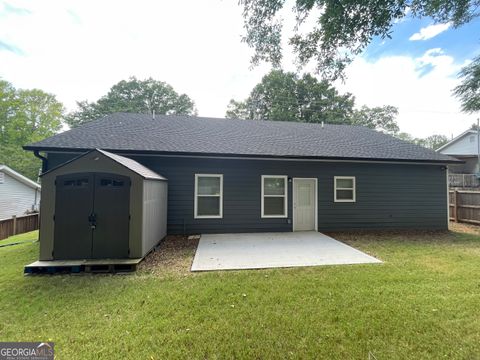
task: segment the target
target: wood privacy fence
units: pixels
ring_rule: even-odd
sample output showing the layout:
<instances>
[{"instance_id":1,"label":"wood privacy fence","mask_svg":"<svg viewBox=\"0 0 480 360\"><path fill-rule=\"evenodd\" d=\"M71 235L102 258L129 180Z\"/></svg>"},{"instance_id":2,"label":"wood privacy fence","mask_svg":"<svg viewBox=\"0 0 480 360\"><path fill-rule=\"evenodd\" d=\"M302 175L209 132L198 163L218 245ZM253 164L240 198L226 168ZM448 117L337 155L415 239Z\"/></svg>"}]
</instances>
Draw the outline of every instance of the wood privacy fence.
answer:
<instances>
[{"instance_id":1,"label":"wood privacy fence","mask_svg":"<svg viewBox=\"0 0 480 360\"><path fill-rule=\"evenodd\" d=\"M457 222L462 222L480 225L480 191L468 190L458 190L449 190L449 212L450 220Z\"/></svg>"},{"instance_id":2,"label":"wood privacy fence","mask_svg":"<svg viewBox=\"0 0 480 360\"><path fill-rule=\"evenodd\" d=\"M9 219L0 220L0 240L4 239L11 236L39 229L39 213L17 217L13 217Z\"/></svg>"}]
</instances>

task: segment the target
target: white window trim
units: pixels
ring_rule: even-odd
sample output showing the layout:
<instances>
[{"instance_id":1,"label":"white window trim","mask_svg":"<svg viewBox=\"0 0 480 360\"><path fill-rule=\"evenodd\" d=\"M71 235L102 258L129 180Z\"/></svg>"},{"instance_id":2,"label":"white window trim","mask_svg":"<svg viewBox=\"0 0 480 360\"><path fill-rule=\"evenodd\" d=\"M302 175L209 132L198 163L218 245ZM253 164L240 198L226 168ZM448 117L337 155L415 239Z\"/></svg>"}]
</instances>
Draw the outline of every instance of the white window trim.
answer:
<instances>
[{"instance_id":1,"label":"white window trim","mask_svg":"<svg viewBox=\"0 0 480 360\"><path fill-rule=\"evenodd\" d=\"M287 218L288 216L288 176L282 175L262 175L261 178L261 218ZM284 214L282 215L265 215L264 212L264 198L267 197L282 197L285 199L284 204ZM264 192L264 179L266 179L267 178L280 178L284 179L285 187L285 191L284 195L265 195Z\"/></svg>"},{"instance_id":2,"label":"white window trim","mask_svg":"<svg viewBox=\"0 0 480 360\"><path fill-rule=\"evenodd\" d=\"M223 174L195 174L194 195L194 219L219 219L223 218ZM211 177L220 178L220 196L214 195L198 195L198 177ZM220 211L219 215L198 215L198 197L213 197L216 196L220 198L219 212Z\"/></svg>"},{"instance_id":3,"label":"white window trim","mask_svg":"<svg viewBox=\"0 0 480 360\"><path fill-rule=\"evenodd\" d=\"M351 202L356 202L356 178L353 176L335 176L334 179L334 202L348 202L353 203ZM353 199L337 199L337 190L353 190ZM343 179L348 180L352 180L353 186L354 187L350 188L337 187L337 181L338 179L343 180Z\"/></svg>"}]
</instances>

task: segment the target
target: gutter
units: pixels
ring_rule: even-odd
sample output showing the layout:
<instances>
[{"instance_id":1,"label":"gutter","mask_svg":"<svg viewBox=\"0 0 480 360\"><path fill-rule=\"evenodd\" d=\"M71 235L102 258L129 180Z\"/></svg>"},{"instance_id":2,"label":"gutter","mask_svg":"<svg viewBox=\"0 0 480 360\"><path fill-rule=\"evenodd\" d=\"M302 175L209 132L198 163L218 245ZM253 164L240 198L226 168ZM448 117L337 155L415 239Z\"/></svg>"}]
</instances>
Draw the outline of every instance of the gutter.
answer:
<instances>
[{"instance_id":1,"label":"gutter","mask_svg":"<svg viewBox=\"0 0 480 360\"><path fill-rule=\"evenodd\" d=\"M269 155L235 154L213 153L199 153L177 152L156 151L144 150L125 150L102 148L102 150L118 154L129 155L159 155L175 157L207 157L232 159L239 158L243 159L282 160L329 161L363 162L404 163L429 164L437 164L441 165L454 164L462 164L464 161L452 158L448 160L404 159L372 158L350 157L331 157L311 156ZM26 150L32 150L38 154L38 151L53 152L59 152L63 153L67 152L80 154L94 150L90 148L55 148L27 146L22 147Z\"/></svg>"},{"instance_id":2,"label":"gutter","mask_svg":"<svg viewBox=\"0 0 480 360\"><path fill-rule=\"evenodd\" d=\"M42 175L48 168L48 159L45 157L41 155L40 156L39 150L34 150L33 153L35 157L39 158L42 162ZM23 148L26 150L30 150L24 146Z\"/></svg>"}]
</instances>

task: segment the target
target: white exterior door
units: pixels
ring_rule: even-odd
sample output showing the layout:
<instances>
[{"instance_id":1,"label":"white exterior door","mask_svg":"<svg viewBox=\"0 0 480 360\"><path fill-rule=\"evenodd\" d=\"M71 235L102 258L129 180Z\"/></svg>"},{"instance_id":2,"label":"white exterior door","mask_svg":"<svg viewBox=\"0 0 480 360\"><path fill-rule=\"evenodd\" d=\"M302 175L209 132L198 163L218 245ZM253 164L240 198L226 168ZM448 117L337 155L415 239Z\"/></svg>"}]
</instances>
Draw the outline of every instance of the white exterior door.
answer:
<instances>
[{"instance_id":1,"label":"white exterior door","mask_svg":"<svg viewBox=\"0 0 480 360\"><path fill-rule=\"evenodd\" d=\"M317 191L316 187L317 183L316 179L305 179L293 178L293 231L309 231L316 230L316 215L317 197L316 193Z\"/></svg>"}]
</instances>

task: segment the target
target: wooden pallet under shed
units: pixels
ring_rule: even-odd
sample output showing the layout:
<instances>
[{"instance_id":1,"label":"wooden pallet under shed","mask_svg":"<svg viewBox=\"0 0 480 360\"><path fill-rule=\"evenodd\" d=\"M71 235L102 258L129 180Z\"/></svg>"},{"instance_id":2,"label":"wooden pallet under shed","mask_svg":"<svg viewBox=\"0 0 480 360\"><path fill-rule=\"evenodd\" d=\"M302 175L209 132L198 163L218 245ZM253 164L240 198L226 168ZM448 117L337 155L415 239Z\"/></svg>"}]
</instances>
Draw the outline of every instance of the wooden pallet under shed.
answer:
<instances>
[{"instance_id":1,"label":"wooden pallet under shed","mask_svg":"<svg viewBox=\"0 0 480 360\"><path fill-rule=\"evenodd\" d=\"M25 266L24 270L24 274L44 274L67 273L122 273L135 271L137 266L142 260L140 257L135 259L112 259L90 260L61 260L41 261L37 261Z\"/></svg>"}]
</instances>

